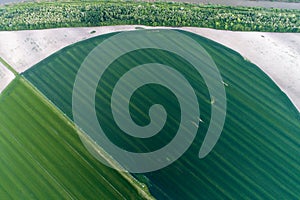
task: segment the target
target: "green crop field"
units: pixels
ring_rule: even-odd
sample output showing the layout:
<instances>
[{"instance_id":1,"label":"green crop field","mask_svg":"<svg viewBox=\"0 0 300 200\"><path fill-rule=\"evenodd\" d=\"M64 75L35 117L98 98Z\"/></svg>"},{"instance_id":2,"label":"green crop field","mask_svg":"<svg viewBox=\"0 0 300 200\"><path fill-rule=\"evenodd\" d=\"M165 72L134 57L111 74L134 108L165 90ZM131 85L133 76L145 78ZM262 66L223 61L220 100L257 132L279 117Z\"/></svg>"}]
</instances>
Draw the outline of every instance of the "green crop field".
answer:
<instances>
[{"instance_id":1,"label":"green crop field","mask_svg":"<svg viewBox=\"0 0 300 200\"><path fill-rule=\"evenodd\" d=\"M217 43L191 33L181 31L181 33L188 35L204 47L214 60L219 69L226 86L227 104L227 113L225 125L220 139L211 153L203 159L198 159L198 152L210 122L211 104L207 88L203 80L183 58L166 51L154 49L146 49L134 51L121 56L111 64L99 82L95 99L96 103L97 116L107 135L115 144L131 151L146 152L162 147L170 141L176 133L180 119L179 105L176 99L168 89L154 84L146 85L136 91L130 102L130 110L133 120L140 125L146 125L149 121L149 117L144 114L152 104L159 103L163 105L168 113L167 124L159 134L149 139L139 139L123 134L114 123L109 105L113 86L124 73L136 66L146 63L156 62L173 67L185 76L196 91L203 121L199 128L197 136L193 144L183 156L171 165L158 171L135 175L139 180L147 184L153 196L159 199L214 199L218 198L241 199L247 198L254 199L297 199L300 195L300 145L300 115L284 93L276 86L274 82L257 67L247 61L237 53ZM76 74L83 61L90 51L105 39L114 35L115 33L92 38L67 47L49 57L25 72L23 76L28 80L62 111L72 120L72 92ZM46 111L42 116L49 116ZM81 169L88 173L89 169ZM28 108L35 109L36 105ZM14 108L13 113L19 109ZM176 38L172 38L176 44ZM68 134L60 137L68 137Z\"/></svg>"},{"instance_id":2,"label":"green crop field","mask_svg":"<svg viewBox=\"0 0 300 200\"><path fill-rule=\"evenodd\" d=\"M126 180L121 174L101 164L91 156L83 146L73 125L51 105L29 84L22 78L18 77L0 96L0 169L1 173L0 180L0 198L3 199L142 199L133 185Z\"/></svg>"}]
</instances>

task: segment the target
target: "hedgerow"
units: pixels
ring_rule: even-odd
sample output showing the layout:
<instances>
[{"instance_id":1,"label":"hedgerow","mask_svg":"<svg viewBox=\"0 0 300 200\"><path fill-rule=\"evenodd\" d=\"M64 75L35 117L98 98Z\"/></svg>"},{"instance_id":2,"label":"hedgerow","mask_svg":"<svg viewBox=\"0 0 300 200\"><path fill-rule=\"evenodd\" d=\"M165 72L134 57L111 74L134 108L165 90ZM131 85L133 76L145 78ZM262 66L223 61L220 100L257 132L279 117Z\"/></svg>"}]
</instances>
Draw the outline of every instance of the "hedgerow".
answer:
<instances>
[{"instance_id":1,"label":"hedgerow","mask_svg":"<svg viewBox=\"0 0 300 200\"><path fill-rule=\"evenodd\" d=\"M190 26L211 28L227 30L250 31L290 32L300 32L300 11L296 10L236 7L208 5L202 5L182 3L158 2L105 1L91 2L80 2L57 2L25 3L9 5L0 7L0 30L11 30L40 29L61 27L98 26L107 25L136 24L154 26Z\"/></svg>"}]
</instances>

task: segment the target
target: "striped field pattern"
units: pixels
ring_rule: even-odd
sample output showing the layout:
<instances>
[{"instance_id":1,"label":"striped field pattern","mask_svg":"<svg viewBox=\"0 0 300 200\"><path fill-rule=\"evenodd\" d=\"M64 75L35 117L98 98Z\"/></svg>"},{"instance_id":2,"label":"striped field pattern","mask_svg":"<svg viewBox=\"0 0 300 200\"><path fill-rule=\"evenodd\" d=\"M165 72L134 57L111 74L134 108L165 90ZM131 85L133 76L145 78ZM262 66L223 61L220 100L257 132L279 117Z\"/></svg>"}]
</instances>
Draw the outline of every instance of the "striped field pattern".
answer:
<instances>
[{"instance_id":1,"label":"striped field pattern","mask_svg":"<svg viewBox=\"0 0 300 200\"><path fill-rule=\"evenodd\" d=\"M101 164L89 154L82 144L74 127L69 121L58 112L36 91L22 78L18 77L17 80L13 81L0 97L0 161L0 199L111 199L142 199L131 183L126 180L117 172Z\"/></svg>"},{"instance_id":2,"label":"striped field pattern","mask_svg":"<svg viewBox=\"0 0 300 200\"><path fill-rule=\"evenodd\" d=\"M130 110L133 120L140 125L145 125L149 123L147 112L150 106L156 103L162 104L168 113L167 123L159 134L149 139L139 139L123 134L115 124L109 107L111 93L117 80L130 69L141 64L157 62L173 67L186 77L195 90L199 102L202 120L194 143L182 157L170 166L155 172L135 175L141 181L147 184L153 196L159 199L218 199L222 198L237 199L249 198L254 199L296 199L300 197L300 115L284 93L256 66L243 59L239 54L219 44L191 33L181 31L202 45L211 56L220 70L225 86L227 98L227 113L225 125L220 139L212 152L203 159L198 159L198 152L210 122L211 102L206 85L203 80L183 58L166 51L154 49L145 49L132 52L120 57L112 63L99 82L96 97L96 103L97 116L107 135L114 143L127 150L139 152L148 152L160 148L172 140L180 122L180 115L178 102L172 93L165 88L154 84L144 86L138 89L131 99ZM115 34L114 33L93 38L67 47L44 60L22 75L29 81L63 112L72 120L72 91L77 71L89 52L104 40ZM177 38L173 38L175 43Z\"/></svg>"}]
</instances>

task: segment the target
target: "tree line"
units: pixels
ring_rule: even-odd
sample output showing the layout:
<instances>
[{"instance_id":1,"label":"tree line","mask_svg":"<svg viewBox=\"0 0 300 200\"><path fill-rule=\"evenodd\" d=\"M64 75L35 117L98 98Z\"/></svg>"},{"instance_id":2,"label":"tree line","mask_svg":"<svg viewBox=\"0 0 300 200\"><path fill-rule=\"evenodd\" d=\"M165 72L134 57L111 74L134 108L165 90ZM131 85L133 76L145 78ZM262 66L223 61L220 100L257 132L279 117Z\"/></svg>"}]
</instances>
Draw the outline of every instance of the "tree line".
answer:
<instances>
[{"instance_id":1,"label":"tree line","mask_svg":"<svg viewBox=\"0 0 300 200\"><path fill-rule=\"evenodd\" d=\"M226 30L243 31L258 31L281 32L300 32L300 10L256 8L207 5L181 3L159 2L133 2L123 1L119 2L107 1L99 1L97 2L59 2L25 3L8 5L0 7L0 30L9 30L40 29L64 27L96 26L130 24L156 26L189 26L211 28Z\"/></svg>"}]
</instances>

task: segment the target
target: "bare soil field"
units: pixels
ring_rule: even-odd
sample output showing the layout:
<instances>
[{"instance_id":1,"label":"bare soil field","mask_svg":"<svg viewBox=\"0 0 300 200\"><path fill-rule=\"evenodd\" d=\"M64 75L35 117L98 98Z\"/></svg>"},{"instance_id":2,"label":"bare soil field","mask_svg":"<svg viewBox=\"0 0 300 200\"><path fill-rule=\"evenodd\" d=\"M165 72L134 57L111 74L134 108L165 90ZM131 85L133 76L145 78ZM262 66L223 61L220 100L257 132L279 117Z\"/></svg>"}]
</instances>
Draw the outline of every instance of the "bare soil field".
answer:
<instances>
[{"instance_id":1,"label":"bare soil field","mask_svg":"<svg viewBox=\"0 0 300 200\"><path fill-rule=\"evenodd\" d=\"M14 78L15 77L13 73L6 68L1 62L0 65L0 95L1 93Z\"/></svg>"},{"instance_id":2,"label":"bare soil field","mask_svg":"<svg viewBox=\"0 0 300 200\"><path fill-rule=\"evenodd\" d=\"M201 35L224 45L236 51L248 60L259 67L280 87L282 91L286 93L292 101L299 111L300 109L300 33L277 33L255 32L239 32L216 30L211 29L193 28L186 27L182 29Z\"/></svg>"},{"instance_id":3,"label":"bare soil field","mask_svg":"<svg viewBox=\"0 0 300 200\"><path fill-rule=\"evenodd\" d=\"M8 31L0 31L0 56L10 64L19 73L23 72L35 64L59 50L71 44L99 35L113 32L117 31L130 30L134 30L136 26L109 26L105 27L76 28L68 28L50 29L42 30ZM92 31L96 31L95 33L91 33Z\"/></svg>"},{"instance_id":4,"label":"bare soil field","mask_svg":"<svg viewBox=\"0 0 300 200\"><path fill-rule=\"evenodd\" d=\"M290 98L300 111L300 33L277 33L255 32L238 32L226 31L202 28L184 27L179 29L189 31L208 38L224 45L238 52L247 59L258 66L275 81L278 85ZM20 31L4 31L0 32L0 56L12 66L20 73L23 72L45 58L64 47L82 40L97 36L103 34L118 31L127 31L136 29L137 27L150 28L154 28L152 27L124 25L120 26L93 27L83 28L67 28L40 30ZM167 27L154 27L155 28L169 28ZM0 85L2 86L2 77Z\"/></svg>"}]
</instances>

